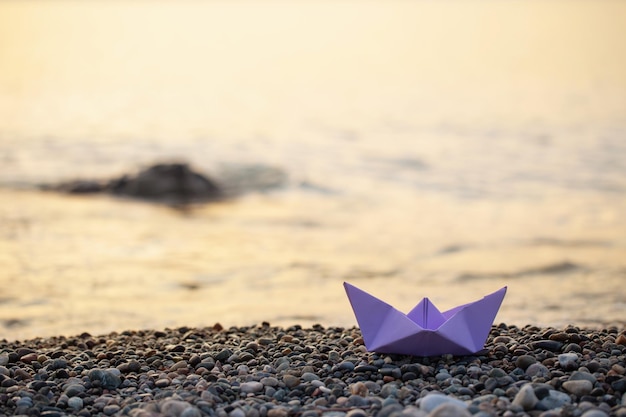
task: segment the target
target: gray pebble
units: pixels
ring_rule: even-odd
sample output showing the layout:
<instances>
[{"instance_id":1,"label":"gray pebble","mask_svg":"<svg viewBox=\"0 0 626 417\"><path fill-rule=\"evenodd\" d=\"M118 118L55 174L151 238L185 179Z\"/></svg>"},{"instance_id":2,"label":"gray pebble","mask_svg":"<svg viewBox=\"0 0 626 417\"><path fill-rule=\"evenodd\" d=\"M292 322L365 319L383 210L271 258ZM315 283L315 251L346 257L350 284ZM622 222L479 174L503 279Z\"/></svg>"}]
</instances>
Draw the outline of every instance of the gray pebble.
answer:
<instances>
[{"instance_id":1,"label":"gray pebble","mask_svg":"<svg viewBox=\"0 0 626 417\"><path fill-rule=\"evenodd\" d=\"M29 397L23 397L18 400L15 403L17 407L31 407L33 404L33 400Z\"/></svg>"},{"instance_id":2,"label":"gray pebble","mask_svg":"<svg viewBox=\"0 0 626 417\"><path fill-rule=\"evenodd\" d=\"M574 370L578 368L578 355L575 353L565 353L558 355L558 360L560 365L563 370L569 371Z\"/></svg>"},{"instance_id":3,"label":"gray pebble","mask_svg":"<svg viewBox=\"0 0 626 417\"><path fill-rule=\"evenodd\" d=\"M79 397L70 397L67 402L68 407L74 410L79 410L83 408L83 399Z\"/></svg>"},{"instance_id":4,"label":"gray pebble","mask_svg":"<svg viewBox=\"0 0 626 417\"><path fill-rule=\"evenodd\" d=\"M73 397L85 392L85 388L83 385L79 384L69 384L65 389L65 394L69 397Z\"/></svg>"},{"instance_id":5,"label":"gray pebble","mask_svg":"<svg viewBox=\"0 0 626 417\"><path fill-rule=\"evenodd\" d=\"M279 382L277 378L273 377L265 377L260 380L260 381L264 386L275 387L279 385Z\"/></svg>"},{"instance_id":6,"label":"gray pebble","mask_svg":"<svg viewBox=\"0 0 626 417\"><path fill-rule=\"evenodd\" d=\"M427 413L414 406L408 406L403 409L399 416L400 417L427 417Z\"/></svg>"},{"instance_id":7,"label":"gray pebble","mask_svg":"<svg viewBox=\"0 0 626 417\"><path fill-rule=\"evenodd\" d=\"M105 415L112 415L116 413L120 410L120 407L119 406L114 404L109 404L111 405L106 405L102 410Z\"/></svg>"},{"instance_id":8,"label":"gray pebble","mask_svg":"<svg viewBox=\"0 0 626 417\"><path fill-rule=\"evenodd\" d=\"M463 408L467 408L467 404L455 398L441 394L437 393L433 393L426 396L419 401L419 405L420 409L430 413L441 404L452 404Z\"/></svg>"},{"instance_id":9,"label":"gray pebble","mask_svg":"<svg viewBox=\"0 0 626 417\"><path fill-rule=\"evenodd\" d=\"M315 380L319 380L319 378L316 374L309 372L304 372L301 376L301 378L305 381L310 382Z\"/></svg>"},{"instance_id":10,"label":"gray pebble","mask_svg":"<svg viewBox=\"0 0 626 417\"><path fill-rule=\"evenodd\" d=\"M264 386L261 382L255 381L248 381L250 382L245 382L240 385L240 389L242 393L255 393L263 391L264 387Z\"/></svg>"},{"instance_id":11,"label":"gray pebble","mask_svg":"<svg viewBox=\"0 0 626 417\"><path fill-rule=\"evenodd\" d=\"M603 411L598 409L591 409L584 412L581 417L609 417L609 415Z\"/></svg>"},{"instance_id":12,"label":"gray pebble","mask_svg":"<svg viewBox=\"0 0 626 417\"><path fill-rule=\"evenodd\" d=\"M569 379L570 381L577 380L586 380L593 384L597 381L595 377L591 374L587 372L578 371L574 371L570 376Z\"/></svg>"},{"instance_id":13,"label":"gray pebble","mask_svg":"<svg viewBox=\"0 0 626 417\"><path fill-rule=\"evenodd\" d=\"M202 417L202 415L201 411L197 408L193 406L191 406L182 411L181 415L180 413L180 417Z\"/></svg>"},{"instance_id":14,"label":"gray pebble","mask_svg":"<svg viewBox=\"0 0 626 417\"><path fill-rule=\"evenodd\" d=\"M383 405L382 409L378 412L377 417L389 417L393 415L394 414L401 412L403 408L402 404L401 406L397 401L393 401L391 402Z\"/></svg>"},{"instance_id":15,"label":"gray pebble","mask_svg":"<svg viewBox=\"0 0 626 417\"><path fill-rule=\"evenodd\" d=\"M329 411L323 414L324 417L345 417L346 415L346 413L345 412L337 411Z\"/></svg>"},{"instance_id":16,"label":"gray pebble","mask_svg":"<svg viewBox=\"0 0 626 417\"><path fill-rule=\"evenodd\" d=\"M539 377L544 378L548 378L550 373L549 369L547 367L540 363L532 363L526 370L525 374L530 377L533 378Z\"/></svg>"},{"instance_id":17,"label":"gray pebble","mask_svg":"<svg viewBox=\"0 0 626 417\"><path fill-rule=\"evenodd\" d=\"M554 390L550 390L549 395L541 399L538 404L540 404L544 410L549 410L559 408L567 404L571 404L571 399L569 395L565 393L558 391Z\"/></svg>"},{"instance_id":18,"label":"gray pebble","mask_svg":"<svg viewBox=\"0 0 626 417\"><path fill-rule=\"evenodd\" d=\"M471 415L467 408L453 403L443 403L436 407L433 411L428 414L428 417L471 417Z\"/></svg>"},{"instance_id":19,"label":"gray pebble","mask_svg":"<svg viewBox=\"0 0 626 417\"><path fill-rule=\"evenodd\" d=\"M342 361L338 366L339 369L341 369L349 371L353 371L355 368L355 364L349 361Z\"/></svg>"},{"instance_id":20,"label":"gray pebble","mask_svg":"<svg viewBox=\"0 0 626 417\"><path fill-rule=\"evenodd\" d=\"M160 409L163 414L168 417L178 417L188 408L192 406L187 402L178 400L168 399L161 403Z\"/></svg>"},{"instance_id":21,"label":"gray pebble","mask_svg":"<svg viewBox=\"0 0 626 417\"><path fill-rule=\"evenodd\" d=\"M346 417L367 417L367 413L362 409L358 408L355 408L346 413Z\"/></svg>"},{"instance_id":22,"label":"gray pebble","mask_svg":"<svg viewBox=\"0 0 626 417\"><path fill-rule=\"evenodd\" d=\"M228 414L229 416L230 417L246 417L246 413L240 408L238 407L234 409Z\"/></svg>"},{"instance_id":23,"label":"gray pebble","mask_svg":"<svg viewBox=\"0 0 626 417\"><path fill-rule=\"evenodd\" d=\"M527 411L532 410L539 401L535 394L534 390L531 384L524 384L520 389L513 400L512 404L521 406L523 410Z\"/></svg>"}]
</instances>

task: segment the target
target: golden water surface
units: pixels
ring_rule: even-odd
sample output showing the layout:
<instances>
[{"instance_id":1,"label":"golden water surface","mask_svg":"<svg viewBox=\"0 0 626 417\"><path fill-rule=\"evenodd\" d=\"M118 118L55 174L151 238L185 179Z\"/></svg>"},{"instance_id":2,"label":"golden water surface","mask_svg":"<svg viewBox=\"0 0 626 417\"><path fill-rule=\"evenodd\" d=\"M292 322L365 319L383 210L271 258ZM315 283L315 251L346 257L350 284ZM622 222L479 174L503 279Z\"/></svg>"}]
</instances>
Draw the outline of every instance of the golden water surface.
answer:
<instances>
[{"instance_id":1,"label":"golden water surface","mask_svg":"<svg viewBox=\"0 0 626 417\"><path fill-rule=\"evenodd\" d=\"M355 321L341 285L345 279L407 312L425 295L443 309L478 298L507 284L509 291L496 321L558 325L623 322L626 312L626 45L626 2L616 1L307 1L4 1L0 5L0 339L185 325L245 325L267 320L274 324L354 325ZM100 196L66 196L38 191L35 185L67 179L112 177L152 162L174 158L187 160L203 172L216 173L219 166L261 165L281 168L290 178L284 188L270 193L250 192L236 199L181 212L167 207Z\"/></svg>"}]
</instances>

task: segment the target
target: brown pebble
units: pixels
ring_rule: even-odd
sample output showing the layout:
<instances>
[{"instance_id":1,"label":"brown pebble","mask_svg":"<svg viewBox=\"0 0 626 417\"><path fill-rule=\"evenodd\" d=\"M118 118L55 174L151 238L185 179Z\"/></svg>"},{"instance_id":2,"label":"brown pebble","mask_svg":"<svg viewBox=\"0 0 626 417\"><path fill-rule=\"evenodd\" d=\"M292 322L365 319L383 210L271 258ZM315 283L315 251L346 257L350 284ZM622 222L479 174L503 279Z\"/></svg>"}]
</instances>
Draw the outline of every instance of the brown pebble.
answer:
<instances>
[{"instance_id":1,"label":"brown pebble","mask_svg":"<svg viewBox=\"0 0 626 417\"><path fill-rule=\"evenodd\" d=\"M18 368L14 370L14 377L20 380L25 381L30 380L33 378L31 374L25 370L20 368Z\"/></svg>"},{"instance_id":2,"label":"brown pebble","mask_svg":"<svg viewBox=\"0 0 626 417\"><path fill-rule=\"evenodd\" d=\"M358 346L363 345L364 345L364 339L361 337L357 337L353 342L353 344Z\"/></svg>"},{"instance_id":3,"label":"brown pebble","mask_svg":"<svg viewBox=\"0 0 626 417\"><path fill-rule=\"evenodd\" d=\"M171 382L170 379L166 378L161 378L155 382L155 386L161 388L167 387L170 383Z\"/></svg>"},{"instance_id":4,"label":"brown pebble","mask_svg":"<svg viewBox=\"0 0 626 417\"><path fill-rule=\"evenodd\" d=\"M187 363L186 361L182 360L178 362L177 362L173 365L170 367L170 371L176 371L182 369L187 369L188 364Z\"/></svg>"},{"instance_id":5,"label":"brown pebble","mask_svg":"<svg viewBox=\"0 0 626 417\"><path fill-rule=\"evenodd\" d=\"M616 338L615 343L619 345L626 345L626 335L622 334L621 334Z\"/></svg>"},{"instance_id":6,"label":"brown pebble","mask_svg":"<svg viewBox=\"0 0 626 417\"><path fill-rule=\"evenodd\" d=\"M383 377L383 382L385 383L392 382L396 379L394 377L387 375Z\"/></svg>"},{"instance_id":7,"label":"brown pebble","mask_svg":"<svg viewBox=\"0 0 626 417\"><path fill-rule=\"evenodd\" d=\"M267 411L267 417L287 417L288 415L288 411L287 409L280 407L276 407L278 408L273 408Z\"/></svg>"},{"instance_id":8,"label":"brown pebble","mask_svg":"<svg viewBox=\"0 0 626 417\"><path fill-rule=\"evenodd\" d=\"M569 334L564 332L557 332L559 333L555 333L549 336L550 341L551 340L564 342L569 340Z\"/></svg>"},{"instance_id":9,"label":"brown pebble","mask_svg":"<svg viewBox=\"0 0 626 417\"><path fill-rule=\"evenodd\" d=\"M300 384L300 378L289 374L287 374L283 376L283 383L289 388L293 388Z\"/></svg>"},{"instance_id":10,"label":"brown pebble","mask_svg":"<svg viewBox=\"0 0 626 417\"><path fill-rule=\"evenodd\" d=\"M357 395L362 397L366 397L368 395L369 391L366 385L362 382L356 382L350 386L350 391L353 395Z\"/></svg>"},{"instance_id":11,"label":"brown pebble","mask_svg":"<svg viewBox=\"0 0 626 417\"><path fill-rule=\"evenodd\" d=\"M25 355L21 357L20 356L20 361L29 364L37 360L38 355L35 353L29 353Z\"/></svg>"},{"instance_id":12,"label":"brown pebble","mask_svg":"<svg viewBox=\"0 0 626 417\"><path fill-rule=\"evenodd\" d=\"M218 332L223 330L224 329L222 325L219 323L215 323L213 327L213 330L218 331Z\"/></svg>"},{"instance_id":13,"label":"brown pebble","mask_svg":"<svg viewBox=\"0 0 626 417\"><path fill-rule=\"evenodd\" d=\"M614 364L611 369L614 372L619 375L624 375L626 372L626 368L623 366L619 364Z\"/></svg>"}]
</instances>

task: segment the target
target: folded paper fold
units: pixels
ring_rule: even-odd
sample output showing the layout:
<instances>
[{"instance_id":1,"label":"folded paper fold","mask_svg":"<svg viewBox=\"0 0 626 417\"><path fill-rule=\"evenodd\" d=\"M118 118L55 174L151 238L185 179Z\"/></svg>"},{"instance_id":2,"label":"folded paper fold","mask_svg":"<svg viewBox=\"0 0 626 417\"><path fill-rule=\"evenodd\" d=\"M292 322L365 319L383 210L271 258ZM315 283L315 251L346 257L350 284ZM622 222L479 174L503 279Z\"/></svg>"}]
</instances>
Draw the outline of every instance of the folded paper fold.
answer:
<instances>
[{"instance_id":1,"label":"folded paper fold","mask_svg":"<svg viewBox=\"0 0 626 417\"><path fill-rule=\"evenodd\" d=\"M436 307L428 298L423 298L408 314L404 314L385 302L350 284L344 282L344 287L354 312L368 350L383 353L407 354L417 356L432 356L445 354L466 355L475 353L483 349L493 322L505 295L507 286L476 301L441 312Z\"/></svg>"}]
</instances>

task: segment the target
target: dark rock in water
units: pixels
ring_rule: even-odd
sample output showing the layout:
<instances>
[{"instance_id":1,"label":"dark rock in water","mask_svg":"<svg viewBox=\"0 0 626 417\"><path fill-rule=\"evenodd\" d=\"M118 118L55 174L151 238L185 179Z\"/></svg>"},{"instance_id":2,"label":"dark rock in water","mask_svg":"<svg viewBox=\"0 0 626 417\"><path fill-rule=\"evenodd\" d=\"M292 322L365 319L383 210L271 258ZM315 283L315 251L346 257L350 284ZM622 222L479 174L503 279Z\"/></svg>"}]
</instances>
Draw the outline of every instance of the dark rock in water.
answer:
<instances>
[{"instance_id":1,"label":"dark rock in water","mask_svg":"<svg viewBox=\"0 0 626 417\"><path fill-rule=\"evenodd\" d=\"M133 176L127 175L107 181L85 180L78 180L51 186L43 186L42 189L65 192L75 194L108 193L116 195L170 204L181 205L197 202L204 202L218 199L223 196L223 192L215 182L202 174L195 172L185 163L163 163L150 166Z\"/></svg>"},{"instance_id":2,"label":"dark rock in water","mask_svg":"<svg viewBox=\"0 0 626 417\"><path fill-rule=\"evenodd\" d=\"M56 187L51 187L58 191L66 192L74 194L86 194L104 192L106 188L106 184L97 181L87 180L77 180L61 184Z\"/></svg>"},{"instance_id":3,"label":"dark rock in water","mask_svg":"<svg viewBox=\"0 0 626 417\"><path fill-rule=\"evenodd\" d=\"M144 199L167 202L183 203L212 200L219 198L221 194L219 187L211 180L204 176L191 170L187 164L181 163L174 163L170 164L156 164L140 172L134 177L124 176L108 183L106 189L114 194Z\"/></svg>"}]
</instances>

